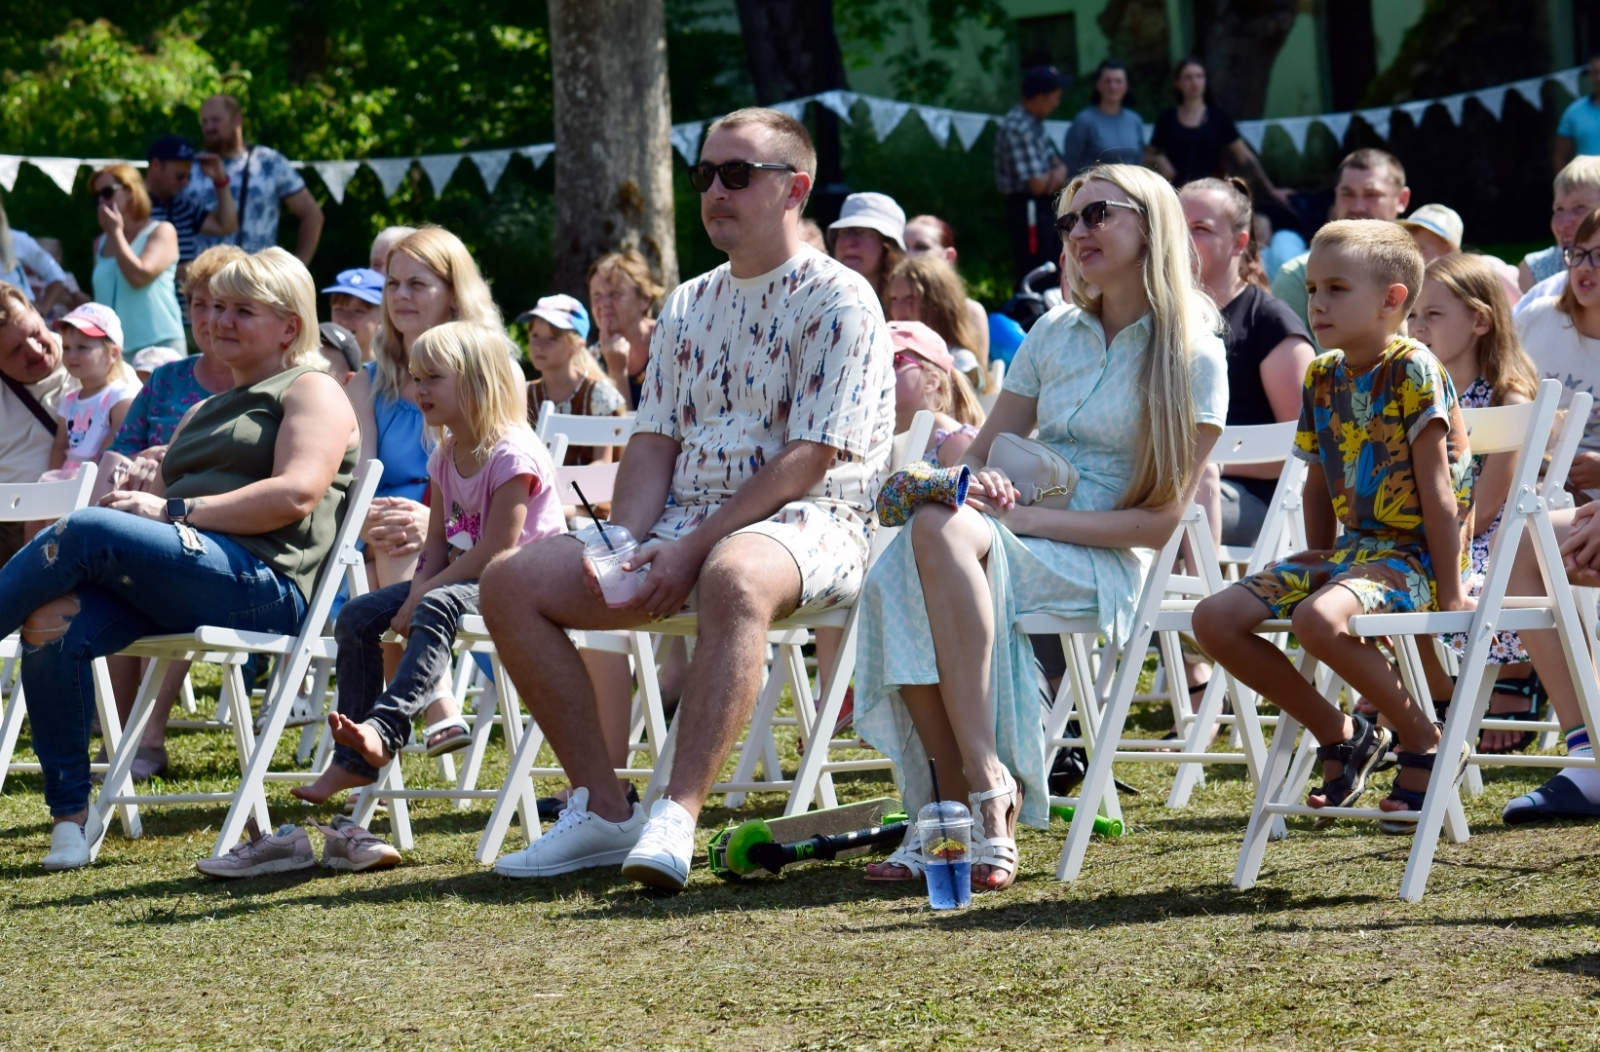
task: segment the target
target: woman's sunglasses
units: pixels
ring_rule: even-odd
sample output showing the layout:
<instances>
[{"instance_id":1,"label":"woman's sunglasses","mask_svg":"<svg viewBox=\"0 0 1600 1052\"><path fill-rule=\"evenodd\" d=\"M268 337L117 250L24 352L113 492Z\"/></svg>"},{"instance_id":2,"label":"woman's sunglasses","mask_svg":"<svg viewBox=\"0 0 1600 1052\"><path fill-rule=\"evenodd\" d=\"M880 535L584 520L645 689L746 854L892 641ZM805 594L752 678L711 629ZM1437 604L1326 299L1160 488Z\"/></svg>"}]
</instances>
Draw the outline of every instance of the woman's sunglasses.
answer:
<instances>
[{"instance_id":1,"label":"woman's sunglasses","mask_svg":"<svg viewBox=\"0 0 1600 1052\"><path fill-rule=\"evenodd\" d=\"M103 187L96 192L96 197L102 200L111 200L119 190L126 189L121 183L116 183Z\"/></svg>"},{"instance_id":2,"label":"woman's sunglasses","mask_svg":"<svg viewBox=\"0 0 1600 1052\"><path fill-rule=\"evenodd\" d=\"M927 364L926 360L915 354L903 351L897 351L893 356L893 367L896 371L905 366L913 366L920 368Z\"/></svg>"},{"instance_id":3,"label":"woman's sunglasses","mask_svg":"<svg viewBox=\"0 0 1600 1052\"><path fill-rule=\"evenodd\" d=\"M1100 230L1107 221L1109 208L1116 207L1142 213L1142 208L1135 204L1106 200L1100 200L1088 204L1079 212L1070 212L1056 218L1056 227L1063 239L1069 236L1081 218L1087 231Z\"/></svg>"},{"instance_id":4,"label":"woman's sunglasses","mask_svg":"<svg viewBox=\"0 0 1600 1052\"><path fill-rule=\"evenodd\" d=\"M754 162L736 160L714 165L706 161L688 167L690 185L698 192L703 193L709 191L715 179L719 177L726 190L740 190L749 186L752 171L759 169L794 172L799 170L790 165L778 163Z\"/></svg>"},{"instance_id":5,"label":"woman's sunglasses","mask_svg":"<svg viewBox=\"0 0 1600 1052\"><path fill-rule=\"evenodd\" d=\"M1564 249L1563 254L1565 265L1569 268L1584 266L1600 269L1600 247L1585 249L1573 247Z\"/></svg>"}]
</instances>

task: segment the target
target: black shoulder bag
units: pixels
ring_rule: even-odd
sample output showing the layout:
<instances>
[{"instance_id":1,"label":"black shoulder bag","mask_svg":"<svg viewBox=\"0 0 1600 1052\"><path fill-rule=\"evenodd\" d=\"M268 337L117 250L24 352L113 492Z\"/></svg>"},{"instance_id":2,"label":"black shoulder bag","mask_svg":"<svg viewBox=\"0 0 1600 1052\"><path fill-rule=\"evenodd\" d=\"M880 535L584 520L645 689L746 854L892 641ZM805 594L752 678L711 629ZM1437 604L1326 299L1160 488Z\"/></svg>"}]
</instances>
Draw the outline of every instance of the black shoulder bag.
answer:
<instances>
[{"instance_id":1,"label":"black shoulder bag","mask_svg":"<svg viewBox=\"0 0 1600 1052\"><path fill-rule=\"evenodd\" d=\"M25 386L10 376L0 373L0 378L8 389L14 394L40 423L54 437L59 434L59 422L43 406Z\"/></svg>"}]
</instances>

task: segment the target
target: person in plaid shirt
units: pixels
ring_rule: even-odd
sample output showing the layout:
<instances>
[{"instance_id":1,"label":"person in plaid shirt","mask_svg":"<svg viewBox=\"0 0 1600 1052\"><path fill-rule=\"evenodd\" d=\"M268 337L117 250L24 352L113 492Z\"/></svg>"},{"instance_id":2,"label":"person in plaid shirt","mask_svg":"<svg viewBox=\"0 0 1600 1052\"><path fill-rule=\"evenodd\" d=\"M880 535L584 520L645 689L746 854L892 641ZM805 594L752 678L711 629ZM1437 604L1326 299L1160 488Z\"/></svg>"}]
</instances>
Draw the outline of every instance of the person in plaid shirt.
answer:
<instances>
[{"instance_id":1,"label":"person in plaid shirt","mask_svg":"<svg viewBox=\"0 0 1600 1052\"><path fill-rule=\"evenodd\" d=\"M1064 79L1053 66L1041 66L1024 71L1022 100L1003 117L994 146L996 188L1006 196L1006 227L1013 246L1017 280L1046 261L1058 261L1062 247L1054 225L1054 198L1067 181L1068 171L1056 148L1045 132L1043 121L1059 106Z\"/></svg>"}]
</instances>

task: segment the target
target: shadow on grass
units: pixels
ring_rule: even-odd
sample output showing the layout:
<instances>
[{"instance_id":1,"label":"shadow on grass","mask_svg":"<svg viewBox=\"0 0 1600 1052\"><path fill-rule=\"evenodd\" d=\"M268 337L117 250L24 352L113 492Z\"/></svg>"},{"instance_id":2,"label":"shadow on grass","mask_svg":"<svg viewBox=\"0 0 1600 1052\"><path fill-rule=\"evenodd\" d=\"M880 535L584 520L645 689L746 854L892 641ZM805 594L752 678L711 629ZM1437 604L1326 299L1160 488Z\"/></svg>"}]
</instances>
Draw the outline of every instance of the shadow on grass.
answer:
<instances>
[{"instance_id":1,"label":"shadow on grass","mask_svg":"<svg viewBox=\"0 0 1600 1052\"><path fill-rule=\"evenodd\" d=\"M1568 973L1590 981L1593 985L1589 995L1591 999L1600 998L1600 954L1592 953L1576 954L1546 958L1533 962L1533 967L1543 969Z\"/></svg>"}]
</instances>

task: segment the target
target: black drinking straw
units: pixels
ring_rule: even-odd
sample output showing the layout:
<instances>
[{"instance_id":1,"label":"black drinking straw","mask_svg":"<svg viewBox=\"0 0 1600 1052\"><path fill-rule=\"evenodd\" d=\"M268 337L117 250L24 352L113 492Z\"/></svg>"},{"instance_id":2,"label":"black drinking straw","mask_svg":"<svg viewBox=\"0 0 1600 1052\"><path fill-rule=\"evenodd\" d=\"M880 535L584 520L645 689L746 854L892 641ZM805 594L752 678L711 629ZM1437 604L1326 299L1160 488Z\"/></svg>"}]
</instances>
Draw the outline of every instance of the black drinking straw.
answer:
<instances>
[{"instance_id":1,"label":"black drinking straw","mask_svg":"<svg viewBox=\"0 0 1600 1052\"><path fill-rule=\"evenodd\" d=\"M605 533L603 524L576 482L572 482L571 487L584 507L590 517L595 523L601 539L605 541L609 550L615 552L615 547Z\"/></svg>"},{"instance_id":2,"label":"black drinking straw","mask_svg":"<svg viewBox=\"0 0 1600 1052\"><path fill-rule=\"evenodd\" d=\"M928 761L932 783L934 799L936 803L942 803L942 799L940 794L937 777L936 764L933 757L929 757Z\"/></svg>"}]
</instances>

